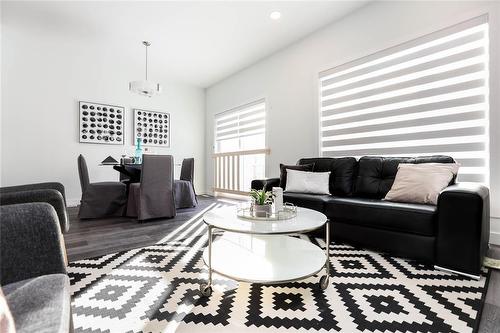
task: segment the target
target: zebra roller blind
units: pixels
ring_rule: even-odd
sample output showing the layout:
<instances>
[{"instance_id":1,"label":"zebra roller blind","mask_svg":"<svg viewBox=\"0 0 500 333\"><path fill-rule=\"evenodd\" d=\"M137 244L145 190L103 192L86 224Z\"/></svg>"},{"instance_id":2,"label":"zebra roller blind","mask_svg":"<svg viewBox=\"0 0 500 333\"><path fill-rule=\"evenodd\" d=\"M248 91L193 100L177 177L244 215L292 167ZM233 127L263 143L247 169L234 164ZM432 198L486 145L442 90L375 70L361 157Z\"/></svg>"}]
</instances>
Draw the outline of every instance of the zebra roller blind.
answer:
<instances>
[{"instance_id":1,"label":"zebra roller blind","mask_svg":"<svg viewBox=\"0 0 500 333\"><path fill-rule=\"evenodd\" d=\"M259 100L255 102L215 115L215 134L216 152L230 151L234 151L247 149L264 148L265 142L266 116L266 107L265 100Z\"/></svg>"},{"instance_id":2,"label":"zebra roller blind","mask_svg":"<svg viewBox=\"0 0 500 333\"><path fill-rule=\"evenodd\" d=\"M488 18L484 15L363 58L320 73L320 149L322 156L360 156L367 155L390 156L410 156L441 154L453 156L461 165L459 180L487 183L489 179L488 116Z\"/></svg>"}]
</instances>

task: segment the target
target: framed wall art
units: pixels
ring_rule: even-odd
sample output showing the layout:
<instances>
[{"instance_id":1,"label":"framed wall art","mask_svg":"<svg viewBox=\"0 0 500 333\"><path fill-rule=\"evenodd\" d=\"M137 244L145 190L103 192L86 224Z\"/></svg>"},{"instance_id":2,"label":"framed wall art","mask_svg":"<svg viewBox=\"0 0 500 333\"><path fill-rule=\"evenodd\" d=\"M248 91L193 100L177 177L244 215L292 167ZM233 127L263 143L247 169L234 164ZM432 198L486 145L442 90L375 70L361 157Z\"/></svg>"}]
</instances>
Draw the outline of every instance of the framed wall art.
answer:
<instances>
[{"instance_id":1,"label":"framed wall art","mask_svg":"<svg viewBox=\"0 0 500 333\"><path fill-rule=\"evenodd\" d=\"M141 143L146 146L170 147L170 113L150 111L139 109L134 109L134 145L138 138L141 139Z\"/></svg>"},{"instance_id":2,"label":"framed wall art","mask_svg":"<svg viewBox=\"0 0 500 333\"><path fill-rule=\"evenodd\" d=\"M125 116L124 107L80 101L79 104L79 142L84 143L94 143L120 145L124 145L124 130Z\"/></svg>"}]
</instances>

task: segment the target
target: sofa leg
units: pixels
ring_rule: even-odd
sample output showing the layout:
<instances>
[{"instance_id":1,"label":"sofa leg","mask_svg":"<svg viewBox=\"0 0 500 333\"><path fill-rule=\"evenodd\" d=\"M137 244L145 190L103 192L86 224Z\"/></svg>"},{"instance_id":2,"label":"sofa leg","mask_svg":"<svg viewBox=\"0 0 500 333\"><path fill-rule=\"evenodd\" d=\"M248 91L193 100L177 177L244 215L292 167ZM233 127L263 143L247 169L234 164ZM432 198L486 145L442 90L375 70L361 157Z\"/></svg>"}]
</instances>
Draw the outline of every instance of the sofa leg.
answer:
<instances>
[{"instance_id":1,"label":"sofa leg","mask_svg":"<svg viewBox=\"0 0 500 333\"><path fill-rule=\"evenodd\" d=\"M473 279L478 280L482 277L481 276L469 274L454 270L446 268L437 265L433 265L435 269L447 272L456 274L465 276Z\"/></svg>"}]
</instances>

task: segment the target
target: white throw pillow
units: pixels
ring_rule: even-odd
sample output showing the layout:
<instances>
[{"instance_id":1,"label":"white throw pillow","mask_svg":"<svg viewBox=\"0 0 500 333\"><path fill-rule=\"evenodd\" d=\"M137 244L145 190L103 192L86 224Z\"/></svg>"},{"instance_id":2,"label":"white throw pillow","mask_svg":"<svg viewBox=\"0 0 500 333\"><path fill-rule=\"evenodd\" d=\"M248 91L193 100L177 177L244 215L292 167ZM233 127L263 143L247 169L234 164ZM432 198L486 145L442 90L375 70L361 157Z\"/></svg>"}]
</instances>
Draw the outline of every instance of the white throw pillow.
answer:
<instances>
[{"instance_id":1,"label":"white throw pillow","mask_svg":"<svg viewBox=\"0 0 500 333\"><path fill-rule=\"evenodd\" d=\"M399 202L430 204L436 205L438 197L441 191L448 186L453 177L458 173L459 165L454 163L436 163L406 164L403 163L398 165L398 170L393 184L390 190L385 197L385 200Z\"/></svg>"},{"instance_id":2,"label":"white throw pillow","mask_svg":"<svg viewBox=\"0 0 500 333\"><path fill-rule=\"evenodd\" d=\"M330 194L329 189L329 180L331 172L310 172L287 169L287 173L286 192L293 192L315 194Z\"/></svg>"}]
</instances>

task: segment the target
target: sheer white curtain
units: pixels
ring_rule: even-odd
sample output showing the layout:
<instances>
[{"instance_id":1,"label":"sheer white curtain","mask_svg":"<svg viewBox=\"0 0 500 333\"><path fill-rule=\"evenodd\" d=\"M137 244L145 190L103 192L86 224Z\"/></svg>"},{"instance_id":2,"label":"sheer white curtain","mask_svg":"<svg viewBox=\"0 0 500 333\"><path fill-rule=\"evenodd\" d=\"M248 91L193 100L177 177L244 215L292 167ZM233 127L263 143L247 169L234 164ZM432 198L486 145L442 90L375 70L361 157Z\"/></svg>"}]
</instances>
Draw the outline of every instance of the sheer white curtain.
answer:
<instances>
[{"instance_id":1,"label":"sheer white curtain","mask_svg":"<svg viewBox=\"0 0 500 333\"><path fill-rule=\"evenodd\" d=\"M251 180L265 177L265 163L266 153L259 151L266 148L266 105L265 100L261 99L215 115L215 154L226 153L224 157L219 157L215 162L215 178L216 188L224 190L249 191Z\"/></svg>"},{"instance_id":2,"label":"sheer white curtain","mask_svg":"<svg viewBox=\"0 0 500 333\"><path fill-rule=\"evenodd\" d=\"M361 156L365 155L406 156L441 154L453 156L462 165L458 180L467 181L488 182L489 175L488 70L488 17L484 15L320 73L320 151L323 156Z\"/></svg>"}]
</instances>

